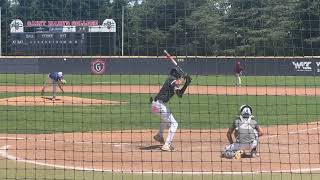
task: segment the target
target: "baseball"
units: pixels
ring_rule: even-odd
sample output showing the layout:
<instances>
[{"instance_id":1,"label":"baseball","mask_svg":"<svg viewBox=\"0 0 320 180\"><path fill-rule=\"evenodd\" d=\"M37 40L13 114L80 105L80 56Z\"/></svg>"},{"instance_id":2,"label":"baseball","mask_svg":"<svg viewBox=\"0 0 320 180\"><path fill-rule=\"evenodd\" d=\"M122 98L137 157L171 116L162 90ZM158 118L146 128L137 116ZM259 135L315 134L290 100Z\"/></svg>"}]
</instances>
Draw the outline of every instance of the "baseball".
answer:
<instances>
[{"instance_id":1,"label":"baseball","mask_svg":"<svg viewBox=\"0 0 320 180\"><path fill-rule=\"evenodd\" d=\"M63 60L66 61L68 59L64 58Z\"/></svg>"}]
</instances>

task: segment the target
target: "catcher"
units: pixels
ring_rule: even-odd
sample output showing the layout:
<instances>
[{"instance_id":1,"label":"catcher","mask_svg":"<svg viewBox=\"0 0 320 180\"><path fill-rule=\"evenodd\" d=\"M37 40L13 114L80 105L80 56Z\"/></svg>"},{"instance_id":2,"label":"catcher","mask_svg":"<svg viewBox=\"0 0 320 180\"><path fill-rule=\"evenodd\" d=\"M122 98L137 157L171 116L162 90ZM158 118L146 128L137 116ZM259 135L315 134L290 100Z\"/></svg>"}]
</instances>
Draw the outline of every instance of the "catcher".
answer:
<instances>
[{"instance_id":1,"label":"catcher","mask_svg":"<svg viewBox=\"0 0 320 180\"><path fill-rule=\"evenodd\" d=\"M173 151L174 147L172 146L172 142L176 131L178 127L178 123L173 116L170 110L166 105L166 104L170 99L172 97L176 94L180 98L182 97L186 89L191 82L191 77L183 72L178 68L173 68L170 72L169 76L164 83L158 94L157 94L154 99L151 98L151 112L159 116L160 116L160 127L159 131L153 138L157 141L163 144L161 150L166 151ZM165 128L169 129L167 137L164 142L163 133Z\"/></svg>"},{"instance_id":2,"label":"catcher","mask_svg":"<svg viewBox=\"0 0 320 180\"><path fill-rule=\"evenodd\" d=\"M48 74L48 78L44 84L41 91L41 95L44 95L45 90L48 85L51 84L53 89L52 90L52 99L50 100L55 100L56 96L56 88L57 84L59 88L64 94L63 86L66 82L66 80L64 80L64 76L62 72L52 72Z\"/></svg>"},{"instance_id":3,"label":"catcher","mask_svg":"<svg viewBox=\"0 0 320 180\"><path fill-rule=\"evenodd\" d=\"M234 121L232 125L229 129L227 133L227 137L230 144L231 145L227 145L222 153L222 157L240 159L244 153L244 150L249 150L251 155L249 156L254 157L258 156L257 152L257 148L259 141L259 137L263 135L263 133L261 127L260 127L252 114L252 107L248 105L241 105L240 110L239 117ZM236 142L233 142L232 134L235 130L235 134Z\"/></svg>"}]
</instances>

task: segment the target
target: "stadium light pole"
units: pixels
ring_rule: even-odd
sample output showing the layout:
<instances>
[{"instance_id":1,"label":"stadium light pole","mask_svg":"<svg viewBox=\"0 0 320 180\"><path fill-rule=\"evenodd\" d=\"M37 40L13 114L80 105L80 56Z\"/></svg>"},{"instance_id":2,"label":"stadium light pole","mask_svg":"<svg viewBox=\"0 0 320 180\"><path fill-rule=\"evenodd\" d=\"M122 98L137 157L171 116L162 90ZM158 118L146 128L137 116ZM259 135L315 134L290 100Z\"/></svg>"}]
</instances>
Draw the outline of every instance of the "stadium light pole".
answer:
<instances>
[{"instance_id":1,"label":"stadium light pole","mask_svg":"<svg viewBox=\"0 0 320 180\"><path fill-rule=\"evenodd\" d=\"M124 6L122 6L122 16L121 31L121 54L123 57L124 53Z\"/></svg>"}]
</instances>

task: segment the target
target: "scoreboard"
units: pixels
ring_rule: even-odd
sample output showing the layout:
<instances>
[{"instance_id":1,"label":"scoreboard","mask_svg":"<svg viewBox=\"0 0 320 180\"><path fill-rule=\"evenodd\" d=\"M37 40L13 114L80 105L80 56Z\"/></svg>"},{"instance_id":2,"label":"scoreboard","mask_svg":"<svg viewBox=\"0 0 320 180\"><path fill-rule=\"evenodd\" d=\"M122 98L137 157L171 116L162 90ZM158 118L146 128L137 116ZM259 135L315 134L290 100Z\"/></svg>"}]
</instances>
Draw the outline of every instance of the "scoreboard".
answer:
<instances>
[{"instance_id":1,"label":"scoreboard","mask_svg":"<svg viewBox=\"0 0 320 180\"><path fill-rule=\"evenodd\" d=\"M116 47L115 34L105 33L95 33L73 32L60 33L36 32L24 32L20 33L11 33L11 51L13 55L28 55L41 56L45 55L50 56L83 56L87 55L91 56L100 55L115 55Z\"/></svg>"},{"instance_id":2,"label":"scoreboard","mask_svg":"<svg viewBox=\"0 0 320 180\"><path fill-rule=\"evenodd\" d=\"M86 35L83 33L56 33L24 32L22 33L17 33L11 34L11 49L14 55L48 55L52 56L57 55L57 56L62 55L86 55L86 46L87 44L86 39Z\"/></svg>"},{"instance_id":3,"label":"scoreboard","mask_svg":"<svg viewBox=\"0 0 320 180\"><path fill-rule=\"evenodd\" d=\"M100 28L100 26L94 26L92 27L86 26L68 27L70 26L62 27L48 27L26 27L19 31L11 32L10 36L11 46L11 55L22 55L45 56L85 56L116 55L116 32L104 32L104 27ZM15 29L19 29L16 26Z\"/></svg>"}]
</instances>

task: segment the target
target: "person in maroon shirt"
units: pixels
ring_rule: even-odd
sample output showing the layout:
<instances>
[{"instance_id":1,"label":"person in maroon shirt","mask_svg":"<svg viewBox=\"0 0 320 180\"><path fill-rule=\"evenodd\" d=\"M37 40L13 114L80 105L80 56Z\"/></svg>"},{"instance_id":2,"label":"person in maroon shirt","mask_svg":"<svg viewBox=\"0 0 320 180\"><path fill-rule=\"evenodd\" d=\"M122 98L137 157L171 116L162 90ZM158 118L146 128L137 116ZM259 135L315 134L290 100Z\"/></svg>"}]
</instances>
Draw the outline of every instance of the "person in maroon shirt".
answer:
<instances>
[{"instance_id":1,"label":"person in maroon shirt","mask_svg":"<svg viewBox=\"0 0 320 180\"><path fill-rule=\"evenodd\" d=\"M241 87L241 76L243 72L244 68L243 67L240 63L240 61L236 61L236 64L234 69L236 80L236 86Z\"/></svg>"}]
</instances>

